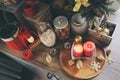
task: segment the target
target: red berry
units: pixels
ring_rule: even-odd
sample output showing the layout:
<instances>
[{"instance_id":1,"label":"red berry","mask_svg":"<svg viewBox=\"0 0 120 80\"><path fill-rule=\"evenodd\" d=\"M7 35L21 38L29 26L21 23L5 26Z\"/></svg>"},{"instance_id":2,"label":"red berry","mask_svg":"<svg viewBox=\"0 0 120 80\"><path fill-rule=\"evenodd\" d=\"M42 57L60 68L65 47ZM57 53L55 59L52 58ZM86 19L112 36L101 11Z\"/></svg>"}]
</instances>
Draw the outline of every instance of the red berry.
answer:
<instances>
[{"instance_id":1,"label":"red berry","mask_svg":"<svg viewBox=\"0 0 120 80\"><path fill-rule=\"evenodd\" d=\"M31 50L29 49L25 49L27 50L23 51L22 55L25 60L29 60L33 59L33 54Z\"/></svg>"}]
</instances>

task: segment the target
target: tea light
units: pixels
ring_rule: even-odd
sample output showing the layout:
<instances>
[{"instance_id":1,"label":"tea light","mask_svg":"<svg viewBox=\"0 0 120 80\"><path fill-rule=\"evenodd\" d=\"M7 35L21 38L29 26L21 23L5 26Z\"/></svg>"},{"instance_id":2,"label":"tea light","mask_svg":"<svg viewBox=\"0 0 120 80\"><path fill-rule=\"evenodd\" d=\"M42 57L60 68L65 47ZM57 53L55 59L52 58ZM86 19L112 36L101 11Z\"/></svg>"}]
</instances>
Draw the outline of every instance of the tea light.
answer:
<instances>
[{"instance_id":1,"label":"tea light","mask_svg":"<svg viewBox=\"0 0 120 80\"><path fill-rule=\"evenodd\" d=\"M84 54L87 56L92 56L95 49L95 45L94 42L88 41L89 42L85 42L83 46Z\"/></svg>"},{"instance_id":2,"label":"tea light","mask_svg":"<svg viewBox=\"0 0 120 80\"><path fill-rule=\"evenodd\" d=\"M73 51L73 53L74 57L78 57L82 56L83 52L83 48L81 44L74 44Z\"/></svg>"}]
</instances>

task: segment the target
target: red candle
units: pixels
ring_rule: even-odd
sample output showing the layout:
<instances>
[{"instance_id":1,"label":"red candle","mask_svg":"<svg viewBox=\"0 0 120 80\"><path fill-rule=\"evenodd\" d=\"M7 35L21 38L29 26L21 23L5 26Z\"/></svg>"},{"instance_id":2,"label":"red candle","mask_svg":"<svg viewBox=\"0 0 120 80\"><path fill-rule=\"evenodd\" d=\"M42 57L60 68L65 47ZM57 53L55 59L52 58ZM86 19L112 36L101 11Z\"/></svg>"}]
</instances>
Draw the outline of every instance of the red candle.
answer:
<instances>
[{"instance_id":1,"label":"red candle","mask_svg":"<svg viewBox=\"0 0 120 80\"><path fill-rule=\"evenodd\" d=\"M84 54L87 56L92 56L95 49L95 45L94 42L88 41L89 42L85 42L83 46Z\"/></svg>"},{"instance_id":2,"label":"red candle","mask_svg":"<svg viewBox=\"0 0 120 80\"><path fill-rule=\"evenodd\" d=\"M23 5L23 10L25 15L29 17L33 17L37 12L35 3L31 0L27 0Z\"/></svg>"},{"instance_id":3,"label":"red candle","mask_svg":"<svg viewBox=\"0 0 120 80\"><path fill-rule=\"evenodd\" d=\"M83 52L83 48L81 44L74 44L73 51L73 55L74 57L78 57L82 56Z\"/></svg>"}]
</instances>

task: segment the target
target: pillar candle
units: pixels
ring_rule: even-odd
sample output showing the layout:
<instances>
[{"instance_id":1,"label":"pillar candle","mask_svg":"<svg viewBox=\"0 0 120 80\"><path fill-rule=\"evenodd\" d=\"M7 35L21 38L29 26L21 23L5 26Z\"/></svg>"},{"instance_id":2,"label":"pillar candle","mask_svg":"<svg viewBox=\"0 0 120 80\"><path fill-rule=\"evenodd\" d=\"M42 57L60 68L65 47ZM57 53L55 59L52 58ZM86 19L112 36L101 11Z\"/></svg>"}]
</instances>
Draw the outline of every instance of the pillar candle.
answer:
<instances>
[{"instance_id":1,"label":"pillar candle","mask_svg":"<svg viewBox=\"0 0 120 80\"><path fill-rule=\"evenodd\" d=\"M78 57L82 56L83 52L83 48L81 44L74 44L73 51L73 55L74 57Z\"/></svg>"},{"instance_id":2,"label":"pillar candle","mask_svg":"<svg viewBox=\"0 0 120 80\"><path fill-rule=\"evenodd\" d=\"M95 45L94 42L88 41L84 43L83 47L84 53L85 55L90 57L91 56L92 56L95 49Z\"/></svg>"}]
</instances>

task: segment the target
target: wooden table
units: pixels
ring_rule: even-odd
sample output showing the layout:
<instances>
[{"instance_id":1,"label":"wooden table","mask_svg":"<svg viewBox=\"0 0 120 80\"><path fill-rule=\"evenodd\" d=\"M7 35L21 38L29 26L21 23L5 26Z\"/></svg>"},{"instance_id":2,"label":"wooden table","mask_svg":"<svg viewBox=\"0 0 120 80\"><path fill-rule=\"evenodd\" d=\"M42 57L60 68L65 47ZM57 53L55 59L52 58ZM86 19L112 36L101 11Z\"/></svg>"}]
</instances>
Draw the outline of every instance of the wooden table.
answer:
<instances>
[{"instance_id":1,"label":"wooden table","mask_svg":"<svg viewBox=\"0 0 120 80\"><path fill-rule=\"evenodd\" d=\"M5 45L6 44L1 43L0 46L0 51L19 62L35 72L39 73L41 75L47 76L48 72L49 72L58 76L62 79L59 80L80 80L75 78L74 78L65 73L62 69L59 62L59 54L58 54L54 56L53 55L53 60L51 64L48 64L45 59L46 56L48 52L51 48L47 48L43 45L41 44L36 47L33 51L33 52L35 56L35 58L33 60L29 61L25 61L22 57L22 51L20 52L12 50ZM120 33L120 13L119 15L115 15L110 17L109 21L111 21L113 23L117 24L116 28L112 37L113 37L113 38L110 45L105 49L109 49L108 48L112 51L111 54L115 59L115 62L110 64L107 63L104 68L102 72L97 76L94 78L88 80L119 80L120 78L120 55L119 51L120 47L120 41L119 43L120 39L119 35ZM44 80L48 80L46 79L41 79Z\"/></svg>"}]
</instances>

